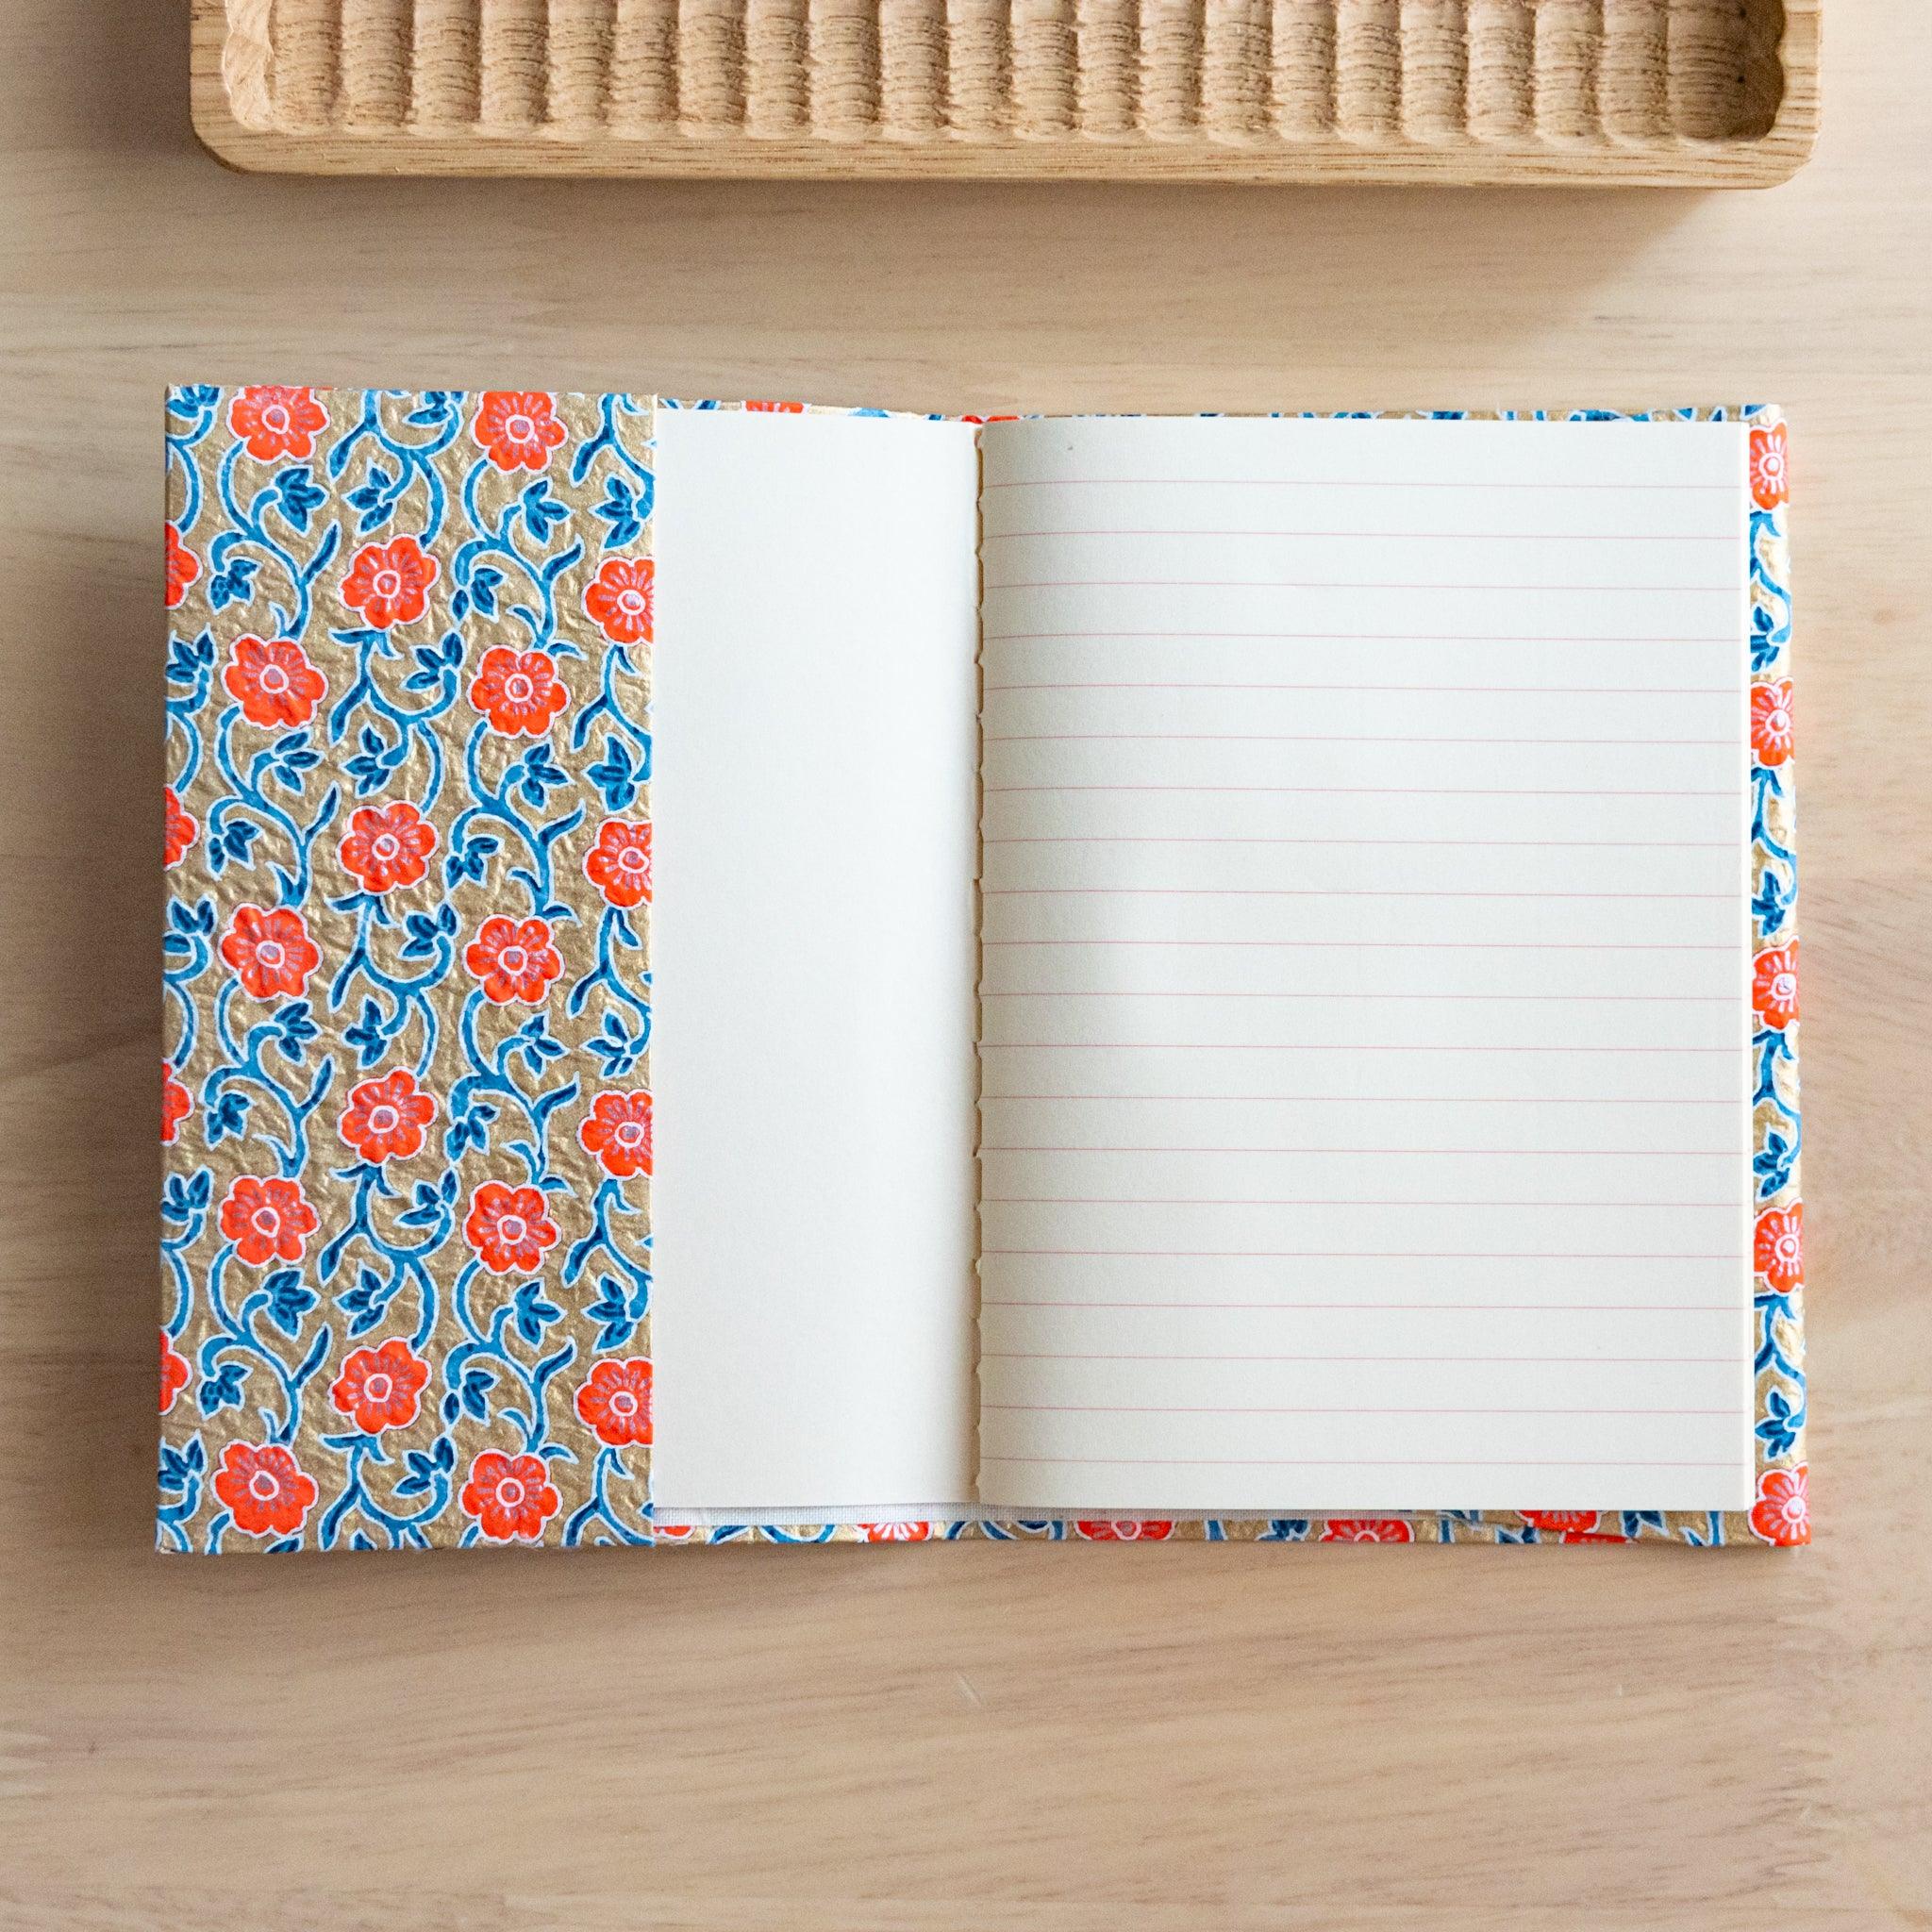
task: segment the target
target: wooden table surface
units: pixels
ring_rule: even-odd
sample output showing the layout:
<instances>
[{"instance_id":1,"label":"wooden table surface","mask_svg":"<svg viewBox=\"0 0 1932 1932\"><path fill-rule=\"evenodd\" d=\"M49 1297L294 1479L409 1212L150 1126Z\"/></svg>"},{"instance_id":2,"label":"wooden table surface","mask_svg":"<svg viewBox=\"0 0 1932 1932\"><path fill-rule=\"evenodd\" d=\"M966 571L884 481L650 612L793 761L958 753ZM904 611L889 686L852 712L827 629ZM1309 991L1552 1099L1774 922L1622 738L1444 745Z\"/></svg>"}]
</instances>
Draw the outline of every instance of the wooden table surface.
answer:
<instances>
[{"instance_id":1,"label":"wooden table surface","mask_svg":"<svg viewBox=\"0 0 1932 1932\"><path fill-rule=\"evenodd\" d=\"M1922 111L1932 17L1919 0L1840 3L1828 19L1825 133L1814 165L1772 193L947 188L266 179L223 173L188 130L184 0L13 0L0 22L0 1927L414 1932L445 1927L1142 1932L1274 1926L1825 1928L1932 1924L1932 1524L1926 1508L1932 1328L1923 1106L1932 1068L1927 477L1932 413L1932 154ZM1032 1546L192 1561L152 1556L161 646L158 575L160 389L167 380L663 388L974 411L1778 400L1793 419L1815 1545L1797 1553Z\"/></svg>"}]
</instances>

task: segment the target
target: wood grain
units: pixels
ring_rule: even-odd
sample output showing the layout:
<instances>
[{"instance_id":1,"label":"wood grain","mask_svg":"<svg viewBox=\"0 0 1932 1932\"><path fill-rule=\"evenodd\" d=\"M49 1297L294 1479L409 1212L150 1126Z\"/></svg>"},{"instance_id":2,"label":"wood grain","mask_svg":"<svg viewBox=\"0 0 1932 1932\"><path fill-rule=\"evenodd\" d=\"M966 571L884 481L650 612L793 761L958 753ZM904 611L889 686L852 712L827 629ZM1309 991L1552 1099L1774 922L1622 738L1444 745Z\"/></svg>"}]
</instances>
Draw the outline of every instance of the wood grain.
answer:
<instances>
[{"instance_id":1,"label":"wood grain","mask_svg":"<svg viewBox=\"0 0 1932 1932\"><path fill-rule=\"evenodd\" d=\"M918 185L283 179L225 173L196 145L187 115L187 19L178 0L20 0L0 13L0 1924L9 1932L1248 1932L1283 1927L1407 1932L1864 1932L1932 1917L1932 1528L1925 1503L1932 1348L1924 1120L1932 1057L1926 435L1932 413L1932 195L1920 108L1932 21L1918 0L1865 0L1834 27L1834 114L1814 166L1769 196ZM1794 1554L1069 1546L197 1562L152 1556L161 664L159 399L168 379L658 388L981 411L1776 399L1793 421L1816 1545ZM1106 8L1077 0L1075 31L1105 31Z\"/></svg>"},{"instance_id":2,"label":"wood grain","mask_svg":"<svg viewBox=\"0 0 1932 1932\"><path fill-rule=\"evenodd\" d=\"M1786 178L1809 154L1819 125L1820 0L195 0L194 115L214 152L241 168L306 173L524 174L1030 179L1529 181L1762 186Z\"/></svg>"}]
</instances>

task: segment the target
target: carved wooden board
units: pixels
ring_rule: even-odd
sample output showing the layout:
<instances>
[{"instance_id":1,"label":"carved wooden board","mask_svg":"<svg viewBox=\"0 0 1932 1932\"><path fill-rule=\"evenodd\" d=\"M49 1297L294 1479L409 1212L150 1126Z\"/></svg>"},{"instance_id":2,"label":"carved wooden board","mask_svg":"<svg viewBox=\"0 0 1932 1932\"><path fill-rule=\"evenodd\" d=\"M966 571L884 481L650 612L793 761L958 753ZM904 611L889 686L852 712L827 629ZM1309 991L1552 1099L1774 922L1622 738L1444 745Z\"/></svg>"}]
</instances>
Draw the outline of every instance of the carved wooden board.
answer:
<instances>
[{"instance_id":1,"label":"carved wooden board","mask_svg":"<svg viewBox=\"0 0 1932 1932\"><path fill-rule=\"evenodd\" d=\"M1819 0L194 0L195 125L210 149L238 168L292 172L1299 181L1385 180L1760 186L1783 179L1806 160L1818 129Z\"/></svg>"}]
</instances>

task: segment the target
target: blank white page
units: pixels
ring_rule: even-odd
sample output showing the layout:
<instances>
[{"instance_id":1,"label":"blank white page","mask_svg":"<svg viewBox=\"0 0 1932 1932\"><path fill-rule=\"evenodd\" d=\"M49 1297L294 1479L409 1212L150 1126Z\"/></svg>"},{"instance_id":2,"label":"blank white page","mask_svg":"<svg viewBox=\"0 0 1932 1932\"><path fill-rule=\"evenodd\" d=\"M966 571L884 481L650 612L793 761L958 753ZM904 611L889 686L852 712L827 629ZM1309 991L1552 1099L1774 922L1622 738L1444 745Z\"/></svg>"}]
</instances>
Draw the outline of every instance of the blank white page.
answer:
<instances>
[{"instance_id":1,"label":"blank white page","mask_svg":"<svg viewBox=\"0 0 1932 1932\"><path fill-rule=\"evenodd\" d=\"M666 1515L791 1511L816 1521L852 1507L893 1515L956 1511L974 1479L974 874L976 827L975 452L970 426L901 419L659 409L657 418L654 841L654 1504Z\"/></svg>"},{"instance_id":2,"label":"blank white page","mask_svg":"<svg viewBox=\"0 0 1932 1932\"><path fill-rule=\"evenodd\" d=\"M1746 434L1738 425L1213 420L1048 421L984 431L981 1498L996 1507L1146 1510L1745 1507L1751 1474Z\"/></svg>"}]
</instances>

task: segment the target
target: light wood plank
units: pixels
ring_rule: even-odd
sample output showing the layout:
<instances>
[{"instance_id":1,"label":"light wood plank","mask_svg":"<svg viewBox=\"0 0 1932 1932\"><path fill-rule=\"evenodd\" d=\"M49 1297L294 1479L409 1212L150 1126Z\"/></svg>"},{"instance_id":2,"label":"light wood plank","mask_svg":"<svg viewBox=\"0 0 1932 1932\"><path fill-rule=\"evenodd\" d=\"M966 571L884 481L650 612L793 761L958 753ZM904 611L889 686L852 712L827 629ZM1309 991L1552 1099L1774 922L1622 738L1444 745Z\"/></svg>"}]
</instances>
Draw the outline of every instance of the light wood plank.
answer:
<instances>
[{"instance_id":1,"label":"light wood plank","mask_svg":"<svg viewBox=\"0 0 1932 1932\"><path fill-rule=\"evenodd\" d=\"M1924 1507L1932 1325L1923 1121L1932 1073L1927 505L1932 204L1919 108L1932 21L1918 0L1867 0L1834 16L1835 113L1814 166L1772 197L918 185L286 179L223 172L192 137L182 10L143 0L20 0L1 13L0 582L0 1924L26 1932L1250 1932L1285 1927L1372 1932L1878 1932L1932 1914L1932 1556ZM1793 421L1816 1545L1799 1553L989 1546L199 1563L151 1556L160 746L159 404L169 379L620 386L980 411L1775 399ZM645 42L649 9L620 0L615 33Z\"/></svg>"}]
</instances>

